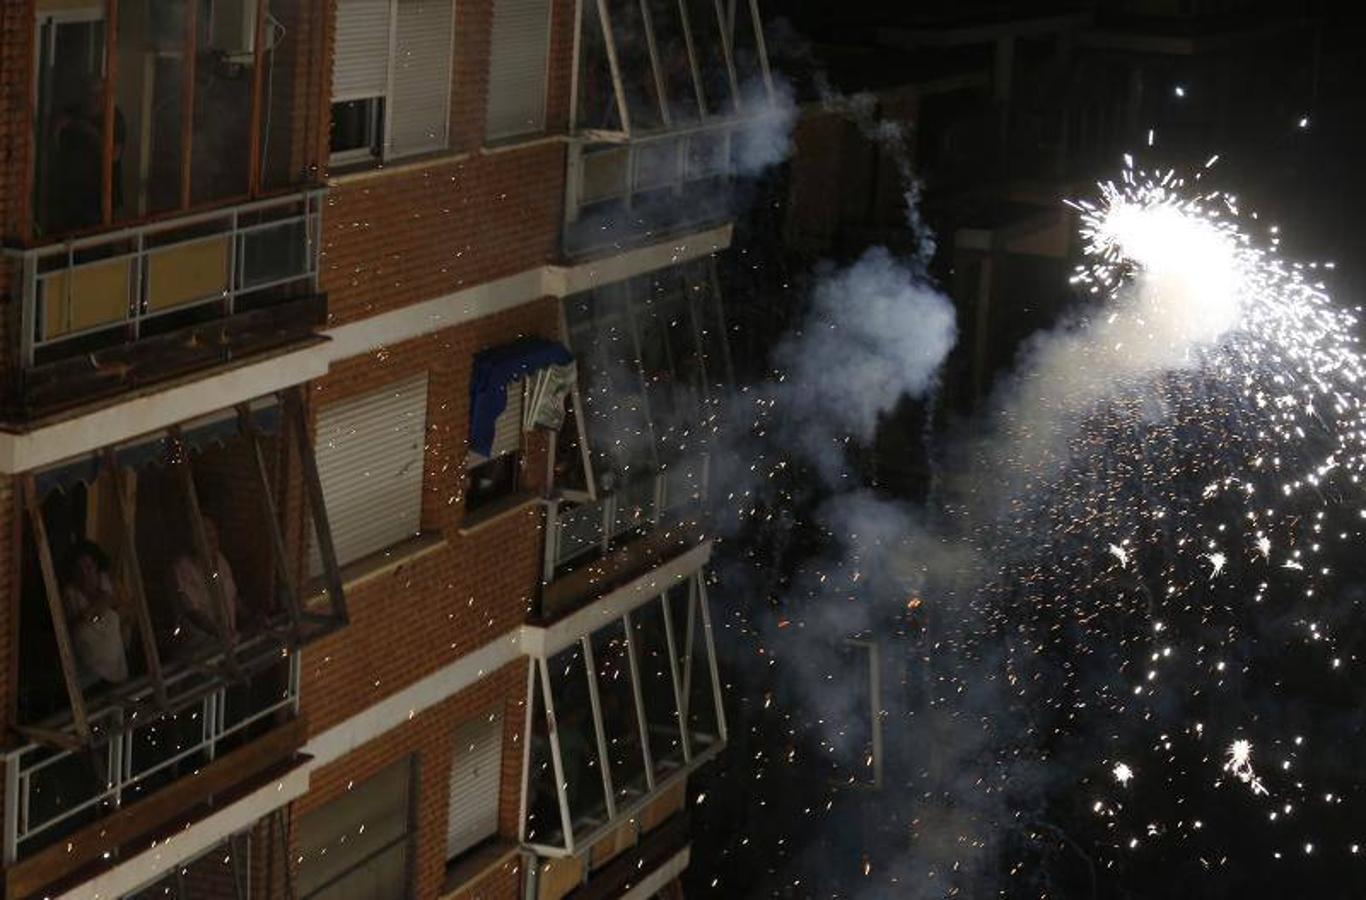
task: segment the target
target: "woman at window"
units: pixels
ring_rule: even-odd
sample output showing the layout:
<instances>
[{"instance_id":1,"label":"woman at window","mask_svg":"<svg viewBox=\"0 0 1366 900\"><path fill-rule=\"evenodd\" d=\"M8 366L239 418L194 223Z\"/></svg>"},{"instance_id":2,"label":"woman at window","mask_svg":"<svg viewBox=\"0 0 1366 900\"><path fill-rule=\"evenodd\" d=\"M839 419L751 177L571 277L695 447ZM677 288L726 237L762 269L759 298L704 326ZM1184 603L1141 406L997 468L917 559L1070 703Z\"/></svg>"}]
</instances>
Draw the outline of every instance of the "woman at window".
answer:
<instances>
[{"instance_id":1,"label":"woman at window","mask_svg":"<svg viewBox=\"0 0 1366 900\"><path fill-rule=\"evenodd\" d=\"M89 541L80 541L73 550L68 564L63 598L77 664L81 688L86 689L104 684L119 684L128 680L127 649L131 634L131 618L121 613L122 604L116 594L109 573L109 560L100 547Z\"/></svg>"}]
</instances>

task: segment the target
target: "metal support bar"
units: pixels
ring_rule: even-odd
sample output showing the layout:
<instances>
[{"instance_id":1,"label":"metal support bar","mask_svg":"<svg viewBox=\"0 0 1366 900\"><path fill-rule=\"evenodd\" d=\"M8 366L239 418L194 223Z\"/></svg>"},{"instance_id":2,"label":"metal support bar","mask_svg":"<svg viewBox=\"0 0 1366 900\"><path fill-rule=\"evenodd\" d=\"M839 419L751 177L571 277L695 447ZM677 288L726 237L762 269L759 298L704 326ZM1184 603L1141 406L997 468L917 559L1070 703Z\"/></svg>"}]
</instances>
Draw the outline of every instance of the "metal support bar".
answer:
<instances>
[{"instance_id":1,"label":"metal support bar","mask_svg":"<svg viewBox=\"0 0 1366 900\"><path fill-rule=\"evenodd\" d=\"M269 525L268 530L276 562L277 577L279 578L293 632L293 640L297 643L303 640L302 617L298 597L289 568L284 540L281 532L278 510L268 473L260 436L253 422L249 405L244 403L237 407L240 429L245 436L250 447L260 496L265 507Z\"/></svg>"},{"instance_id":2,"label":"metal support bar","mask_svg":"<svg viewBox=\"0 0 1366 900\"><path fill-rule=\"evenodd\" d=\"M83 743L90 739L90 730L77 672L77 667L66 615L54 566L34 475L30 472L23 476L24 499L36 545L44 588L52 620L60 664L65 682L76 734Z\"/></svg>"},{"instance_id":3,"label":"metal support bar","mask_svg":"<svg viewBox=\"0 0 1366 900\"><path fill-rule=\"evenodd\" d=\"M652 755L649 744L648 728L644 706L639 665L632 628L631 613L628 611L623 614L622 621L624 625L631 682L644 763L647 789L652 792L655 788L655 779Z\"/></svg>"},{"instance_id":4,"label":"metal support bar","mask_svg":"<svg viewBox=\"0 0 1366 900\"><path fill-rule=\"evenodd\" d=\"M157 643L146 595L136 543L133 512L129 507L130 499L113 446L104 450L104 467L110 478L117 510L117 521L124 573L132 596L140 639L157 706L164 710L167 705L167 696Z\"/></svg>"},{"instance_id":5,"label":"metal support bar","mask_svg":"<svg viewBox=\"0 0 1366 900\"><path fill-rule=\"evenodd\" d=\"M229 604L219 573L218 558L222 553L211 554L199 499L189 460L189 448L179 426L171 426L169 433L177 448L176 458L173 465L179 477L189 520L190 535L206 590L213 604L219 638L226 655L225 664L235 678L238 673L236 657L237 634Z\"/></svg>"},{"instance_id":6,"label":"metal support bar","mask_svg":"<svg viewBox=\"0 0 1366 900\"><path fill-rule=\"evenodd\" d=\"M609 820L615 818L615 797L603 717L598 688L595 662L589 634L580 639L583 653L591 707L593 718L607 813Z\"/></svg>"},{"instance_id":7,"label":"metal support bar","mask_svg":"<svg viewBox=\"0 0 1366 900\"><path fill-rule=\"evenodd\" d=\"M554 772L556 780L556 792L561 818L562 830L566 848L570 853L574 853L574 845L572 821L568 803L564 770L554 709L554 703L549 679L547 661L540 657L536 662L539 672L545 707L545 714Z\"/></svg>"},{"instance_id":8,"label":"metal support bar","mask_svg":"<svg viewBox=\"0 0 1366 900\"><path fill-rule=\"evenodd\" d=\"M698 579L700 610L708 654L708 662L711 676L717 720L718 736L723 743L728 740L728 734L715 648L714 633L709 608L705 578L699 572Z\"/></svg>"},{"instance_id":9,"label":"metal support bar","mask_svg":"<svg viewBox=\"0 0 1366 900\"><path fill-rule=\"evenodd\" d=\"M692 753L686 723L683 717L684 705L682 701L680 678L677 662L676 644L674 635L669 594L667 590L660 595L669 667L670 682L675 700L674 714L678 724L681 744L685 764L691 761Z\"/></svg>"},{"instance_id":10,"label":"metal support bar","mask_svg":"<svg viewBox=\"0 0 1366 900\"><path fill-rule=\"evenodd\" d=\"M323 572L334 616L344 625L348 620L343 588L320 479L307 428L301 387L295 387L281 393L280 399L289 420L289 429L294 434L302 473L305 492L314 527Z\"/></svg>"}]
</instances>

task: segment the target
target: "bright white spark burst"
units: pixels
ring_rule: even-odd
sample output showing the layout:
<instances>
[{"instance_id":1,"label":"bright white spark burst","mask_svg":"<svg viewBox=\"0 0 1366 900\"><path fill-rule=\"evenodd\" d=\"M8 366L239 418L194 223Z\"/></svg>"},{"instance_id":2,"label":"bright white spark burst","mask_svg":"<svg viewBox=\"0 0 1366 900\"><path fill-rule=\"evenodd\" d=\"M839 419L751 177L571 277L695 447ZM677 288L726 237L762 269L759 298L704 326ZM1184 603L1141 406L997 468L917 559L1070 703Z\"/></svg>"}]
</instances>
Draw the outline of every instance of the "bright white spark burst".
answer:
<instances>
[{"instance_id":1,"label":"bright white spark burst","mask_svg":"<svg viewBox=\"0 0 1366 900\"><path fill-rule=\"evenodd\" d=\"M1251 763L1252 746L1251 742L1245 739L1237 739L1231 745L1228 751L1228 759L1223 769L1230 773L1237 779L1250 786L1254 794L1265 795L1269 793L1261 781L1256 775Z\"/></svg>"},{"instance_id":2,"label":"bright white spark burst","mask_svg":"<svg viewBox=\"0 0 1366 900\"><path fill-rule=\"evenodd\" d=\"M1095 611L1075 608L1077 619L1089 626L1111 608L1174 624L1177 639L1190 642L1171 663L1148 647L1125 651L1136 669L1136 652L1147 658L1139 688L1122 668L1130 687L1111 709L1136 724L1157 719L1166 667L1192 661L1168 682L1178 693L1216 698L1248 669L1244 635L1254 602L1321 601L1314 582L1329 575L1328 559L1317 556L1329 535L1352 536L1327 516L1358 515L1366 456L1365 367L1357 344L1355 314L1331 303L1315 266L1288 262L1278 256L1279 229L1256 226L1261 242L1248 233L1236 197L1200 187L1170 171L1144 172L1128 157L1120 179L1100 184L1100 200L1068 202L1079 211L1087 259L1072 278L1106 307L1090 328L1098 346L1111 347L1117 388L1095 398L1070 449L1073 471L1039 479L1053 516L1048 542L1025 578L1068 597L1103 597ZM1271 793L1252 766L1252 741L1231 740L1222 769L1261 797ZM1116 559L1120 567L1071 567L1057 561L1082 543ZM1336 643L1321 619L1310 626L1307 615L1291 627L1332 649ZM1122 787L1133 779L1133 768L1120 762L1110 772ZM1244 553L1221 550L1239 533ZM1171 749L1165 736L1152 746Z\"/></svg>"}]
</instances>

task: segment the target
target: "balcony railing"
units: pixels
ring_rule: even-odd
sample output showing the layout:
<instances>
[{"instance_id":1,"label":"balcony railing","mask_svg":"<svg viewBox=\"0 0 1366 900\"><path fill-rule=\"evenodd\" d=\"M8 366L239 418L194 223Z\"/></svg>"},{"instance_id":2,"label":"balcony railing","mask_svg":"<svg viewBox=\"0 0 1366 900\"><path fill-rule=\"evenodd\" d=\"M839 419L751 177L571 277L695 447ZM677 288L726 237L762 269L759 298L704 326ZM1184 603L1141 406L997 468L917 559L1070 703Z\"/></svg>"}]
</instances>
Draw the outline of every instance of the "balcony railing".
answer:
<instances>
[{"instance_id":1,"label":"balcony railing","mask_svg":"<svg viewBox=\"0 0 1366 900\"><path fill-rule=\"evenodd\" d=\"M113 720L110 740L91 749L56 749L47 744L29 743L4 756L6 778L4 862L8 865L76 828L151 793L178 777L182 766L193 770L213 760L224 741L249 738L248 729L273 717L298 715L300 653L282 651L278 644L262 636L236 648L239 661L256 654L259 678L268 679L275 670L271 657L288 666L284 683L255 680L222 686L168 717L148 717L147 723L121 722L127 704L112 705L92 714L92 719ZM193 690L192 682L206 678L200 667L186 668L165 680L173 693Z\"/></svg>"},{"instance_id":2,"label":"balcony railing","mask_svg":"<svg viewBox=\"0 0 1366 900\"><path fill-rule=\"evenodd\" d=\"M285 300L316 293L319 261L322 190L313 190L33 248L8 251L17 264L21 300L20 361L25 370L93 354L280 305Z\"/></svg>"},{"instance_id":3,"label":"balcony railing","mask_svg":"<svg viewBox=\"0 0 1366 900\"><path fill-rule=\"evenodd\" d=\"M568 565L595 554L604 555L630 538L644 531L685 523L701 513L708 493L709 459L704 456L683 465L675 465L648 477L634 481L593 501L571 505L555 502L549 505L544 578L548 583Z\"/></svg>"}]
</instances>

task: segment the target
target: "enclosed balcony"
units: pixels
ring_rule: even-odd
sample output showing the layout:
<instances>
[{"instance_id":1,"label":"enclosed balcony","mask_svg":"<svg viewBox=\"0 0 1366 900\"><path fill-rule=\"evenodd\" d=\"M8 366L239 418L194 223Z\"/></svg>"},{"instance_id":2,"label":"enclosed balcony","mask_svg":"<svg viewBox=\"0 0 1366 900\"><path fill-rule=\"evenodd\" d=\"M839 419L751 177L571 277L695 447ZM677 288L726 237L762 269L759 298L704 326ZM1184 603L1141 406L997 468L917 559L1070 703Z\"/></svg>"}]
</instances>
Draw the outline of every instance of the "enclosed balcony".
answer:
<instances>
[{"instance_id":1,"label":"enclosed balcony","mask_svg":"<svg viewBox=\"0 0 1366 900\"><path fill-rule=\"evenodd\" d=\"M20 320L16 406L21 414L32 415L111 392L156 382L199 368L226 363L310 337L325 322L326 304L317 287L322 191L311 191L10 253L17 263Z\"/></svg>"},{"instance_id":2,"label":"enclosed balcony","mask_svg":"<svg viewBox=\"0 0 1366 900\"><path fill-rule=\"evenodd\" d=\"M731 382L723 307L710 261L698 261L571 296L564 301L569 344L577 361L578 373L572 424L560 430L555 464L557 492L549 507L541 615L554 615L696 544L704 536L713 462L710 455L721 402Z\"/></svg>"},{"instance_id":3,"label":"enclosed balcony","mask_svg":"<svg viewBox=\"0 0 1366 900\"><path fill-rule=\"evenodd\" d=\"M719 753L726 741L726 725L704 574L700 567L657 594L626 592L613 600L613 616L605 620L598 610L581 612L532 631L526 646L533 659L527 711L521 839L543 857L564 857L592 853L595 862L607 852L618 828L680 789L689 774Z\"/></svg>"},{"instance_id":4,"label":"enclosed balcony","mask_svg":"<svg viewBox=\"0 0 1366 900\"><path fill-rule=\"evenodd\" d=\"M775 112L773 80L769 68L756 0L587 0L580 9L572 114L565 238L566 253L579 254L725 220L729 214L731 180L738 174L750 174L758 147L770 139Z\"/></svg>"},{"instance_id":5,"label":"enclosed balcony","mask_svg":"<svg viewBox=\"0 0 1366 900\"><path fill-rule=\"evenodd\" d=\"M345 624L346 611L299 390L264 398L21 476L24 522L14 729L26 739L5 753L5 858L7 878L29 879L60 855L68 866L134 852L140 840L204 805L224 802L245 785L289 767L305 736L298 715L299 647ZM311 546L322 563L324 590L316 595L301 592Z\"/></svg>"}]
</instances>

